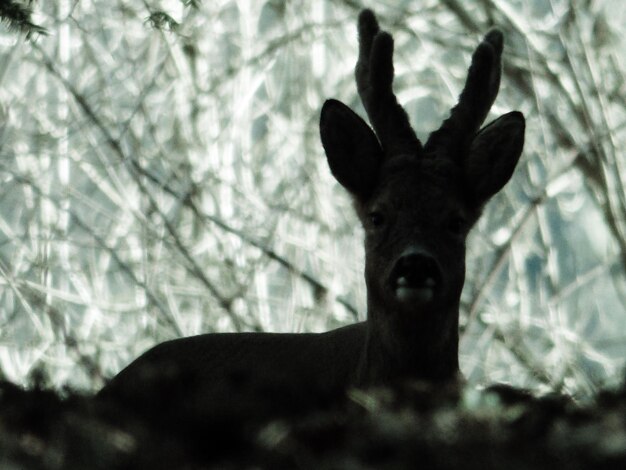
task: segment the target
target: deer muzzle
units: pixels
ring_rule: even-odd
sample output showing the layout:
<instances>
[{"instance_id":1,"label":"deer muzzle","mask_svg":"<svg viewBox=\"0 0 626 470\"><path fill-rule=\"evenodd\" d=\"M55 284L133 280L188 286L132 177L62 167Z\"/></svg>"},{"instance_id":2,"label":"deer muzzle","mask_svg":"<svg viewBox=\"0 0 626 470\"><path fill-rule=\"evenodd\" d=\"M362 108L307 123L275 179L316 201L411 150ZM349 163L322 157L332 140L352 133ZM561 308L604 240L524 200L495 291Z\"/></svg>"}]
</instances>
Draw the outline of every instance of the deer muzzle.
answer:
<instances>
[{"instance_id":1,"label":"deer muzzle","mask_svg":"<svg viewBox=\"0 0 626 470\"><path fill-rule=\"evenodd\" d=\"M435 298L442 285L443 280L441 270L435 258L423 249L412 247L404 251L397 261L392 271L390 281L392 289L398 302L408 305L423 305L432 302Z\"/></svg>"}]
</instances>

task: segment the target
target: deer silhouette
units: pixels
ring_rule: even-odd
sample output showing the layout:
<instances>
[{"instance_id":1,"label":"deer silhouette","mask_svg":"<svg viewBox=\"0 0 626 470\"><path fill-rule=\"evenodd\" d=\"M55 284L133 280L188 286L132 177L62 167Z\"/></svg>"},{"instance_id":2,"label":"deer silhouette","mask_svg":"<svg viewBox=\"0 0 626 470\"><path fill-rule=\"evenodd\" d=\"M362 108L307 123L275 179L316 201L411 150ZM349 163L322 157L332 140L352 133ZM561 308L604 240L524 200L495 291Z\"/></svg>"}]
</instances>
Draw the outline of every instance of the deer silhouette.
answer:
<instances>
[{"instance_id":1,"label":"deer silhouette","mask_svg":"<svg viewBox=\"0 0 626 470\"><path fill-rule=\"evenodd\" d=\"M436 382L455 379L459 375L458 352L459 303L465 276L465 245L468 231L475 224L485 203L509 181L523 149L525 122L521 112L509 112L480 129L498 93L501 75L502 33L494 29L486 35L473 54L464 89L450 115L422 146L393 92L393 38L380 29L373 11L363 10L358 19L359 53L355 73L358 92L373 128L343 103L330 99L323 104L320 122L321 139L332 174L353 197L355 209L365 231L365 278L367 289L367 321L318 334L232 333L202 335L168 341L149 350L124 369L105 386L99 396L141 401L152 392L174 389L182 384L193 384L200 395L218 400L236 400L239 389L247 387L256 390L252 397L288 390L289 402L301 404L343 394L348 387L383 385L409 380Z\"/></svg>"}]
</instances>

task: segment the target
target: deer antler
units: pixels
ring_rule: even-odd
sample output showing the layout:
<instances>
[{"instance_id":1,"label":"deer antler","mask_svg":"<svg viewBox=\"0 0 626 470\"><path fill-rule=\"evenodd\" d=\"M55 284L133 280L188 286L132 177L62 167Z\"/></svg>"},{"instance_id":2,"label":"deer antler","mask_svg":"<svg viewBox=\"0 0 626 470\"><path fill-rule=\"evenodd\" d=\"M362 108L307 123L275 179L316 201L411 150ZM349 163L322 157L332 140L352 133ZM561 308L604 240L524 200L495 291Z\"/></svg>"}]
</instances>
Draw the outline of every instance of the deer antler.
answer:
<instances>
[{"instance_id":1,"label":"deer antler","mask_svg":"<svg viewBox=\"0 0 626 470\"><path fill-rule=\"evenodd\" d=\"M498 93L501 75L501 56L503 48L503 36L499 30L494 29L487 34L474 52L465 85L459 98L459 102L451 111L450 117L443 122L439 129L431 134L426 144L425 149L427 153L435 147L444 147L450 150L450 155L458 156L459 150L467 147L484 121Z\"/></svg>"},{"instance_id":2,"label":"deer antler","mask_svg":"<svg viewBox=\"0 0 626 470\"><path fill-rule=\"evenodd\" d=\"M392 89L393 75L393 39L389 33L380 30L374 13L367 9L360 13L358 22L359 42L359 55L355 71L355 76L359 95L373 127L387 156L409 153L414 154L421 152L421 144L412 129L407 115L403 108L399 105Z\"/></svg>"}]
</instances>

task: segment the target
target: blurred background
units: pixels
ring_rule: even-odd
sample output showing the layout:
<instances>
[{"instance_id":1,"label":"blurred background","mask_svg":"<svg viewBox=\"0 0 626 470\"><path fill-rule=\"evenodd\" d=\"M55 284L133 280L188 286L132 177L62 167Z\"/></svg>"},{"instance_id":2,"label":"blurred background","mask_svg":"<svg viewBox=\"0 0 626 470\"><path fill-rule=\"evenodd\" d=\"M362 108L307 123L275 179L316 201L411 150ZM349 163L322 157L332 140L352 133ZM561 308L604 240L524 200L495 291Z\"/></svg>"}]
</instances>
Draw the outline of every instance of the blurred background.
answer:
<instances>
[{"instance_id":1,"label":"blurred background","mask_svg":"<svg viewBox=\"0 0 626 470\"><path fill-rule=\"evenodd\" d=\"M382 2L290 0L197 0L139 1L58 0L54 2L3 2L0 38L0 377L26 385L36 379L52 386L94 390L145 349L166 339L206 332L244 331L319 332L366 318L362 236L348 196L330 175L318 136L319 111L326 98L339 98L363 116L352 75L357 53L356 18L362 6L374 7L382 27L395 35L396 92L422 140L444 119L460 92L474 47L489 28L497 25L506 35L502 88L489 119L513 109L523 110L527 120L526 148L512 181L488 206L468 242L468 267L461 314L461 367L470 384L505 382L539 391L555 390L583 398L604 387L622 383L626 341L626 42L626 12L619 0L423 0Z\"/></svg>"}]
</instances>

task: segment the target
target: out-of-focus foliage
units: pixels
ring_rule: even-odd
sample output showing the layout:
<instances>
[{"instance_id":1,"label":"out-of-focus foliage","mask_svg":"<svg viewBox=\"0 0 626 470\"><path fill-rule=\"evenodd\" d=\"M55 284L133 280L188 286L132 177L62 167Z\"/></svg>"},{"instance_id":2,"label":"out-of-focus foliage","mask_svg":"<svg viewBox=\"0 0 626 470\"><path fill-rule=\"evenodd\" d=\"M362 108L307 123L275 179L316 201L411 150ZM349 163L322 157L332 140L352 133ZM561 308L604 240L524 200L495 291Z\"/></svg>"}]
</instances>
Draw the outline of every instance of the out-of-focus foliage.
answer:
<instances>
[{"instance_id":1,"label":"out-of-focus foliage","mask_svg":"<svg viewBox=\"0 0 626 470\"><path fill-rule=\"evenodd\" d=\"M347 196L331 177L318 139L317 121L324 98L339 98L363 114L353 82L359 2L274 1L144 2L125 0L108 2L59 0L34 4L33 20L49 34L29 39L11 30L0 30L0 129L0 374L21 383L35 370L44 371L52 383L92 388L152 344L173 337L211 331L320 331L365 318L361 233ZM462 308L461 359L463 372L474 384L501 381L583 395L620 380L626 349L626 156L625 14L618 1L426 0L419 2L390 2L376 7L381 24L396 37L396 91L422 138L445 117L461 88L471 52L484 32L495 24L506 36L503 84L492 115L515 109L524 111L528 124L525 152L512 182L489 206L470 239L467 276Z\"/></svg>"}]
</instances>

